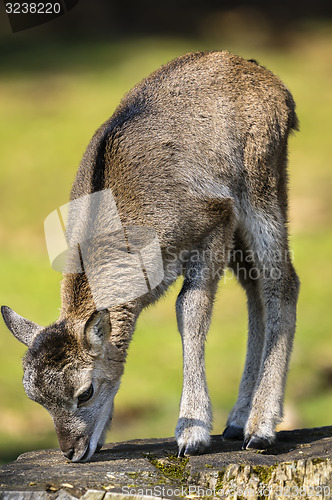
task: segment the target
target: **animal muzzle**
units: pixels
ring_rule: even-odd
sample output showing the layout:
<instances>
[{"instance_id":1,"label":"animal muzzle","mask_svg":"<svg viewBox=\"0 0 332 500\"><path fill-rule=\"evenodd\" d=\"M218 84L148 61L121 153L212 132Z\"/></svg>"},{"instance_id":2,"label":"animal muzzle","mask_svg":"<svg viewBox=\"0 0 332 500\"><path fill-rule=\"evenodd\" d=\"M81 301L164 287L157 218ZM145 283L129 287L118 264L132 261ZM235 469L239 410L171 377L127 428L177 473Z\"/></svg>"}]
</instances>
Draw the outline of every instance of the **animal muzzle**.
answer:
<instances>
[{"instance_id":1,"label":"animal muzzle","mask_svg":"<svg viewBox=\"0 0 332 500\"><path fill-rule=\"evenodd\" d=\"M72 428L65 426L61 423L60 425L54 419L55 428L61 450L67 459L73 462L83 461L87 460L91 457L95 450L92 451L90 448L90 437L88 433L82 432L79 434L73 432Z\"/></svg>"},{"instance_id":2,"label":"animal muzzle","mask_svg":"<svg viewBox=\"0 0 332 500\"><path fill-rule=\"evenodd\" d=\"M85 461L89 459L93 454L95 450L90 449L90 437L80 437L73 440L64 439L59 437L59 442L61 450L67 459L73 462Z\"/></svg>"}]
</instances>

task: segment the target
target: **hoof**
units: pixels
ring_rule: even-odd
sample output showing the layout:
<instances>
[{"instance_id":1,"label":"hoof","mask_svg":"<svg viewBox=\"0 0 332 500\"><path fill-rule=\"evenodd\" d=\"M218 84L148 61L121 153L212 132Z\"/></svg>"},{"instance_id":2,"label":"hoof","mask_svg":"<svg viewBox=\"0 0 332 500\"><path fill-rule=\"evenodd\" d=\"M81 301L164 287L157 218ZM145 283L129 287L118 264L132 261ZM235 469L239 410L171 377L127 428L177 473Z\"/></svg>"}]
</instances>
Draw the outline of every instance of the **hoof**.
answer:
<instances>
[{"instance_id":1,"label":"hoof","mask_svg":"<svg viewBox=\"0 0 332 500\"><path fill-rule=\"evenodd\" d=\"M253 435L252 436L245 439L243 443L242 448L244 450L264 450L268 448L272 445L272 440L266 438Z\"/></svg>"},{"instance_id":2,"label":"hoof","mask_svg":"<svg viewBox=\"0 0 332 500\"><path fill-rule=\"evenodd\" d=\"M233 425L228 425L225 429L222 435L222 438L226 440L243 440L244 436L243 428Z\"/></svg>"},{"instance_id":3,"label":"hoof","mask_svg":"<svg viewBox=\"0 0 332 500\"><path fill-rule=\"evenodd\" d=\"M178 449L178 455L177 453L178 458L183 458L183 457L199 455L203 454L207 449L208 448L206 445L202 444L194 444L196 445L192 445L182 446L182 447Z\"/></svg>"}]
</instances>

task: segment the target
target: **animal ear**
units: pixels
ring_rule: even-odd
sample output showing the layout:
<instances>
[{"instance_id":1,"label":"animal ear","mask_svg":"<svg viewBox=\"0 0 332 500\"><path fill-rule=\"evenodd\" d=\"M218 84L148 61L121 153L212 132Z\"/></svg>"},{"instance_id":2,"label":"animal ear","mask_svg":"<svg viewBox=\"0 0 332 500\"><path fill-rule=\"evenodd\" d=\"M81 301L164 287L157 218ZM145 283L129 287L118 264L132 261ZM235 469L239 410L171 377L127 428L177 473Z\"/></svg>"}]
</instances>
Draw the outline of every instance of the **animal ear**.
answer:
<instances>
[{"instance_id":1,"label":"animal ear","mask_svg":"<svg viewBox=\"0 0 332 500\"><path fill-rule=\"evenodd\" d=\"M87 321L84 328L83 339L83 344L86 349L93 355L99 355L102 353L104 345L109 339L111 331L111 326L109 313L108 309L102 309L104 310L95 311L90 317Z\"/></svg>"},{"instance_id":2,"label":"animal ear","mask_svg":"<svg viewBox=\"0 0 332 500\"><path fill-rule=\"evenodd\" d=\"M1 311L4 321L6 325L11 332L17 339L28 347L31 346L35 337L43 328L37 324L26 319L15 312L11 308L6 306L2 306Z\"/></svg>"}]
</instances>

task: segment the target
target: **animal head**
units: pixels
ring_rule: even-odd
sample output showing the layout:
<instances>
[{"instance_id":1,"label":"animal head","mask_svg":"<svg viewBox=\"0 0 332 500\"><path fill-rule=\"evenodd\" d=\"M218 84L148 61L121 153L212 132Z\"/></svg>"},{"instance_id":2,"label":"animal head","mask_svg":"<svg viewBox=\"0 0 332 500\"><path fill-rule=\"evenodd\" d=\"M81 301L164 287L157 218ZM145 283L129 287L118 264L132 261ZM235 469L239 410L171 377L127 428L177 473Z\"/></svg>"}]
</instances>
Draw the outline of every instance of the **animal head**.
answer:
<instances>
[{"instance_id":1,"label":"animal head","mask_svg":"<svg viewBox=\"0 0 332 500\"><path fill-rule=\"evenodd\" d=\"M61 449L65 456L73 462L88 460L103 445L106 433L112 418L114 398L118 390L123 369L123 356L119 349L110 342L111 327L108 309L95 311L83 325L64 319L58 321L46 328L40 326L22 317L4 305L1 310L5 323L14 336L29 348L23 360L23 384L27 396L47 409L53 420Z\"/></svg>"}]
</instances>

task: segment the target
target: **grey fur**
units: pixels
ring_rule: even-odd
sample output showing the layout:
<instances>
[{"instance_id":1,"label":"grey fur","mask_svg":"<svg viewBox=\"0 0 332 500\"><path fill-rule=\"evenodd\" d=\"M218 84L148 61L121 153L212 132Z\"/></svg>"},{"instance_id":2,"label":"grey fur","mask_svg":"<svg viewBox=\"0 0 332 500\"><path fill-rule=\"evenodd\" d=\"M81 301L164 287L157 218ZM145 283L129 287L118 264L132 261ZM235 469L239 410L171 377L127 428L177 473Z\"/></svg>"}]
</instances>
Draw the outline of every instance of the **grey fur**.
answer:
<instances>
[{"instance_id":1,"label":"grey fur","mask_svg":"<svg viewBox=\"0 0 332 500\"><path fill-rule=\"evenodd\" d=\"M244 447L266 447L275 439L275 428L282 417L285 382L295 329L296 306L299 283L289 255L287 231L287 144L289 133L298 127L292 95L278 78L263 67L225 52L186 54L159 69L139 84L126 95L112 117L95 134L83 158L72 189L71 200L104 189L111 188L123 226L135 225L153 228L158 236L164 263L164 279L158 287L139 298L109 310L97 313L85 274L65 274L62 283L62 306L59 320L49 327L35 330L36 336L26 335L23 321L6 307L4 317L7 325L17 338L30 346L24 361L24 385L28 396L44 405L53 417L62 450L72 461L87 460L102 444L113 412L113 400L119 386L128 347L140 311L154 301L183 273L184 283L176 304L178 324L183 344L183 388L176 434L180 455L201 453L209 447L212 415L205 374L204 345L211 318L213 302L219 279L228 265L234 269L248 296L249 325L248 352L237 401L228 419L225 438L244 434ZM89 401L79 406L78 398L93 382L94 394Z\"/></svg>"}]
</instances>

